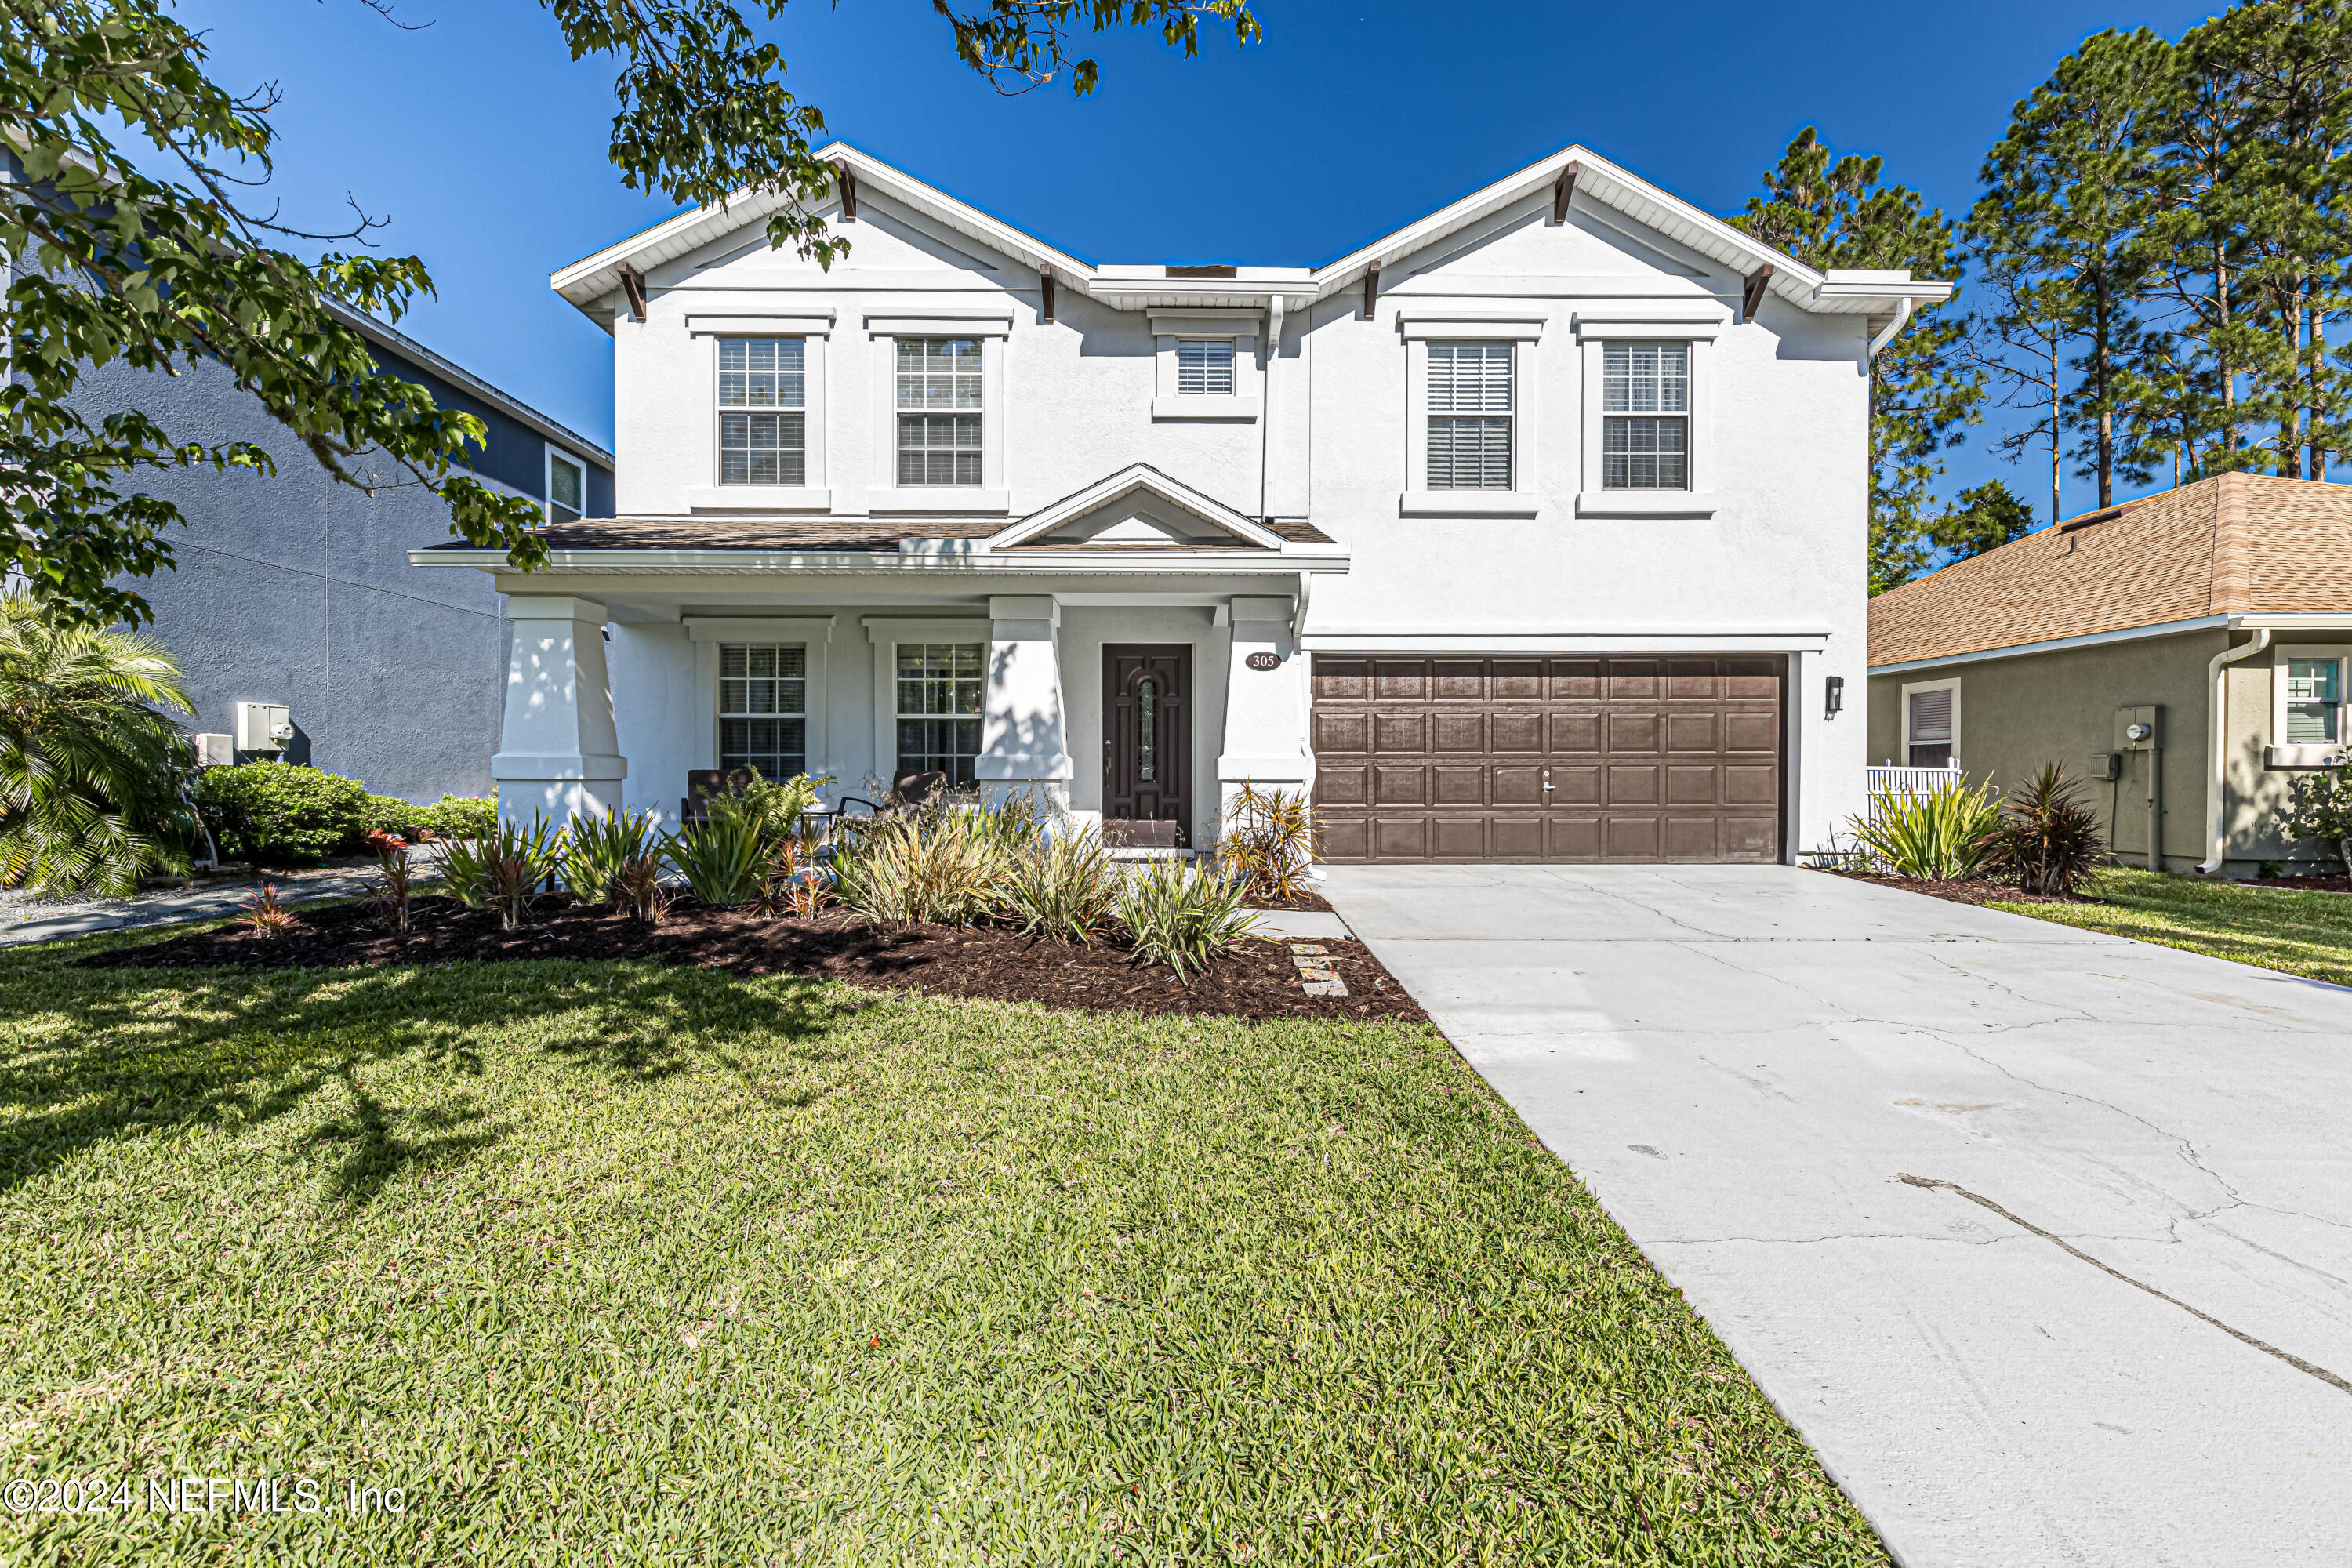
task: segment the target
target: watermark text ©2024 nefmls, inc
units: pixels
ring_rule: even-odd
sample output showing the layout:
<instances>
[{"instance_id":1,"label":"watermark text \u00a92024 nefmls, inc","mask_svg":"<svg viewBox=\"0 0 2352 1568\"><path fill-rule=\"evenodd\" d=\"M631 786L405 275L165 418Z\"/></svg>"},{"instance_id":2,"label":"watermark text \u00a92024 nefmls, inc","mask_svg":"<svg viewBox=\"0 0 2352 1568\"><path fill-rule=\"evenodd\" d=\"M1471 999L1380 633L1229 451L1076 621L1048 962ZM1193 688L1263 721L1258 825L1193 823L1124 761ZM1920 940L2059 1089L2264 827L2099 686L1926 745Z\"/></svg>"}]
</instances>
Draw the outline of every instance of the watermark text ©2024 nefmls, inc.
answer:
<instances>
[{"instance_id":1,"label":"watermark text \u00a92024 nefmls, inc","mask_svg":"<svg viewBox=\"0 0 2352 1568\"><path fill-rule=\"evenodd\" d=\"M208 1514L397 1515L406 1512L410 1502L404 1489L348 1480L339 1483L310 1477L289 1476L255 1478L178 1476L163 1478L16 1478L0 1484L0 1506L9 1514L204 1516Z\"/></svg>"}]
</instances>

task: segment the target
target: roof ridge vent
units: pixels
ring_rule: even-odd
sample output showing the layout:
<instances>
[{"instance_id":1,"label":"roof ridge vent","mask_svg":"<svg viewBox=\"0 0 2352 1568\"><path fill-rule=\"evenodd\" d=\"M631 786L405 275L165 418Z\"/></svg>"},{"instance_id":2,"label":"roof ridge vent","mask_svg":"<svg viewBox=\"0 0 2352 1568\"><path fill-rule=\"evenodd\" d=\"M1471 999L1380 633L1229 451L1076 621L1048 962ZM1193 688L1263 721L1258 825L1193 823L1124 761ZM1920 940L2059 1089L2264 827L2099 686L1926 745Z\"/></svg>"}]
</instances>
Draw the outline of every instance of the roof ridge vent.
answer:
<instances>
[{"instance_id":1,"label":"roof ridge vent","mask_svg":"<svg viewBox=\"0 0 2352 1568\"><path fill-rule=\"evenodd\" d=\"M2059 532L2072 531L2111 521L2122 515L2126 508L2121 504L2074 517L2056 525Z\"/></svg>"}]
</instances>

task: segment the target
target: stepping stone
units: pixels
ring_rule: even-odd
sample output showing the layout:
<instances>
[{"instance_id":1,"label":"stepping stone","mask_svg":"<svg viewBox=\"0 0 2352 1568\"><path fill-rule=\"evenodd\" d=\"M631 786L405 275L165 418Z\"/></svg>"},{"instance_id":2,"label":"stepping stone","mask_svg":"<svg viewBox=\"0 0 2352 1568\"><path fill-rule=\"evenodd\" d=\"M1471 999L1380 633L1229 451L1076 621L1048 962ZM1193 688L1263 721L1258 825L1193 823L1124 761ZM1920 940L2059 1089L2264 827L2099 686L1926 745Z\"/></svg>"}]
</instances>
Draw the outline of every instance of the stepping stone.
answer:
<instances>
[{"instance_id":1,"label":"stepping stone","mask_svg":"<svg viewBox=\"0 0 2352 1568\"><path fill-rule=\"evenodd\" d=\"M1302 986L1305 994L1311 996L1344 997L1349 994L1344 983L1335 977L1328 979L1309 980Z\"/></svg>"}]
</instances>

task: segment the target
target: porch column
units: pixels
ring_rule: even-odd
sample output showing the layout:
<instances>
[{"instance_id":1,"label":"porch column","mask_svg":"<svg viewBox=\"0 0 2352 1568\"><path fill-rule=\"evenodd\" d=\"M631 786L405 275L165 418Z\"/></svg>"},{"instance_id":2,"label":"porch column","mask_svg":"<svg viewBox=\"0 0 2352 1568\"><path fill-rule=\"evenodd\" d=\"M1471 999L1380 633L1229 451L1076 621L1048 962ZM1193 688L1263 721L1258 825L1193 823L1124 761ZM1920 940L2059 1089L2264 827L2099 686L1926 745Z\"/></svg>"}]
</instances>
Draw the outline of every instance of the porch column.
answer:
<instances>
[{"instance_id":1,"label":"porch column","mask_svg":"<svg viewBox=\"0 0 2352 1568\"><path fill-rule=\"evenodd\" d=\"M526 820L541 811L561 819L619 809L627 761L619 753L604 635L606 609L599 603L565 596L516 595L507 601L513 633L501 748L491 762L500 816Z\"/></svg>"},{"instance_id":2,"label":"porch column","mask_svg":"<svg viewBox=\"0 0 2352 1568\"><path fill-rule=\"evenodd\" d=\"M1059 605L1052 595L999 596L989 599L992 626L983 697L982 750L974 773L991 798L1033 791L1044 805L1066 810L1073 764L1068 755L1058 648Z\"/></svg>"},{"instance_id":3,"label":"porch column","mask_svg":"<svg viewBox=\"0 0 2352 1568\"><path fill-rule=\"evenodd\" d=\"M1295 601L1287 596L1235 596L1231 602L1232 649L1227 679L1223 748L1218 762L1221 825L1228 804L1246 781L1264 792L1304 793L1312 787L1315 766L1307 745L1309 658L1297 648L1294 629ZM1261 665L1272 661L1272 668L1251 668L1254 656Z\"/></svg>"}]
</instances>

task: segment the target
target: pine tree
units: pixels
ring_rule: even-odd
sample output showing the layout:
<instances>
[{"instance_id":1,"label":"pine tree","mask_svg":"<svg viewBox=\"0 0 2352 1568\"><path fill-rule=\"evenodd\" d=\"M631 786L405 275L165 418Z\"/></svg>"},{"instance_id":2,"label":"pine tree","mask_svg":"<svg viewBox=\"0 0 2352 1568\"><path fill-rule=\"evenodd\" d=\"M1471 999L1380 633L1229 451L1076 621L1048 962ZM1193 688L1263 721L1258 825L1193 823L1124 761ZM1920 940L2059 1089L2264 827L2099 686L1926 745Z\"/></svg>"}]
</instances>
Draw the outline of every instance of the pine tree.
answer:
<instances>
[{"instance_id":1,"label":"pine tree","mask_svg":"<svg viewBox=\"0 0 2352 1568\"><path fill-rule=\"evenodd\" d=\"M2145 29L2097 34L2061 64L2049 81L2015 107L2010 130L1987 157L1982 174L1988 192L1969 216L1969 232L1978 248L2055 288L2074 327L2074 376L2058 410L2063 426L2074 436L2079 474L2095 481L2098 506L2112 505L2116 480L2146 481L2149 451L2117 422L2144 331L2138 310L2149 270L2143 231L2157 208L2158 163L2149 135L2179 72L2170 43Z\"/></svg>"},{"instance_id":2,"label":"pine tree","mask_svg":"<svg viewBox=\"0 0 2352 1568\"><path fill-rule=\"evenodd\" d=\"M1939 453L1959 442L1965 426L1976 421L1984 389L1983 371L1965 358L1966 316L1950 301L1923 310L1869 364L1871 581L1874 594L1914 575L1932 560L1932 484L1942 469ZM1767 193L1729 221L1757 238L1822 271L1835 268L1908 268L1916 278L1957 279L1963 264L1953 224L1906 186L1880 184L1881 158L1832 154L1811 126L1800 133L1762 182Z\"/></svg>"},{"instance_id":3,"label":"pine tree","mask_svg":"<svg viewBox=\"0 0 2352 1568\"><path fill-rule=\"evenodd\" d=\"M1993 444L2005 458L2015 463L2035 449L2047 448L2050 518L2054 523L2062 515L2067 348L2078 327L2071 293L2058 281L2036 276L2018 257L1979 251L1975 289L1985 302L1986 314L1971 317L1962 352L2001 389L2000 405L2031 414L2031 422L2011 428Z\"/></svg>"},{"instance_id":4,"label":"pine tree","mask_svg":"<svg viewBox=\"0 0 2352 1568\"><path fill-rule=\"evenodd\" d=\"M1961 491L1934 531L1948 563L1969 558L2026 536L2033 528L2033 510L2001 481L1997 479Z\"/></svg>"}]
</instances>

